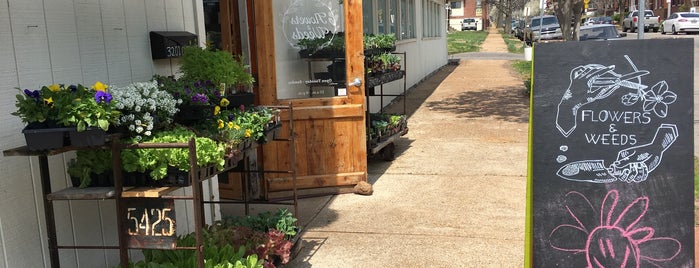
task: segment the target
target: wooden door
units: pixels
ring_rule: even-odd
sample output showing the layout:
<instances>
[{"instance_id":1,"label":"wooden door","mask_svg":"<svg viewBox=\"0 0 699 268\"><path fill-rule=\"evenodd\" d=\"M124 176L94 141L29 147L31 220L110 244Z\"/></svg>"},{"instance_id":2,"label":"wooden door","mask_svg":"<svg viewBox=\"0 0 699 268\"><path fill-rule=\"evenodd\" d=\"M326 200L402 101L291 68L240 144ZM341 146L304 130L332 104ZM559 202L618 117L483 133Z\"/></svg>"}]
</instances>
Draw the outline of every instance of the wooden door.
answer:
<instances>
[{"instance_id":1,"label":"wooden door","mask_svg":"<svg viewBox=\"0 0 699 268\"><path fill-rule=\"evenodd\" d=\"M314 97L312 88L308 97L292 98L280 96L287 86L291 87L294 82L281 81L287 71L301 72L303 68L284 69L284 62L292 61L290 66L304 66L299 56L290 54L299 51L281 42L275 45L275 41L283 40L280 28L299 21L300 16L291 15L291 19L285 24L279 22L279 13L289 17L290 10L302 10L308 7L280 7L280 5L303 5L305 1L313 7L320 5L338 5L338 10L314 13L305 17L309 21L319 20L323 21L334 15L338 16L332 20L345 22L337 28L344 28L346 73L344 75L345 82L364 78L364 66L362 22L362 0L346 0L339 6L338 1L314 0L293 1L263 0L253 1L254 21L254 46L256 50L258 94L261 105L286 105L291 102L294 108L293 116L296 171L298 188L311 192L320 190L324 192L352 188L358 181L367 181L367 156L365 118L365 98L363 85L355 86L341 86L334 88L334 96ZM291 166L290 145L283 142L273 142L263 146L262 155L264 170L288 170ZM293 184L290 175L268 174L263 184L263 193L265 198L273 198L279 196L287 196ZM284 125L281 136L287 138L289 134L288 121L283 121ZM284 32L285 37L292 36L291 32L299 32L304 29ZM292 60L283 60L280 51L285 53ZM316 63L308 63L308 76L312 76L311 65ZM283 113L282 120L289 120L289 113Z\"/></svg>"}]
</instances>

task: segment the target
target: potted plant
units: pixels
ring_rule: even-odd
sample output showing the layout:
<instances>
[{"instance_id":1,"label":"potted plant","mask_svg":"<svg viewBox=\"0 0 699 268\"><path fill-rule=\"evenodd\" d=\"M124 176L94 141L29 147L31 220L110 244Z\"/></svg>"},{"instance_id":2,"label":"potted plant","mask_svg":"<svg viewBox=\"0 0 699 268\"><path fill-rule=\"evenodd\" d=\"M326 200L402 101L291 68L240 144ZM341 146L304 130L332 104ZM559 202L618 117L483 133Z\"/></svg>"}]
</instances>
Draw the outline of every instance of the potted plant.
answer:
<instances>
[{"instance_id":1,"label":"potted plant","mask_svg":"<svg viewBox=\"0 0 699 268\"><path fill-rule=\"evenodd\" d=\"M274 267L282 266L290 261L293 246L292 239L298 234L297 219L286 209L280 209L273 214L269 212L260 213L255 216L233 217L216 222L202 230L205 264L209 267L246 267L251 268ZM196 267L196 251L181 251L181 254L169 254L172 250L150 249L143 249L144 260L135 263L133 267ZM194 233L191 233L178 237L176 244L182 247L194 247L196 243Z\"/></svg>"},{"instance_id":2,"label":"potted plant","mask_svg":"<svg viewBox=\"0 0 699 268\"><path fill-rule=\"evenodd\" d=\"M220 102L222 97L221 92L217 86L210 80L192 81L181 79L176 79L171 77L155 76L154 79L158 82L159 88L169 93L176 99L181 99L177 107L179 111L175 114L174 119L175 122L183 125L193 127L197 125L206 124L210 118L215 105Z\"/></svg>"},{"instance_id":3,"label":"potted plant","mask_svg":"<svg viewBox=\"0 0 699 268\"><path fill-rule=\"evenodd\" d=\"M189 46L184 48L184 53L180 61L180 70L183 74L181 79L185 81L209 81L221 91L219 95L224 96L236 93L239 91L249 93L249 87L254 83L254 79L248 71L249 66L244 64L244 59L239 56L235 56L226 51L201 48L194 46Z\"/></svg>"},{"instance_id":4,"label":"potted plant","mask_svg":"<svg viewBox=\"0 0 699 268\"><path fill-rule=\"evenodd\" d=\"M110 150L94 149L96 150L80 150L76 152L76 158L70 161L67 171L71 178L74 187L78 187L83 188L91 186L97 187L102 186L108 186L113 185L112 168L112 156Z\"/></svg>"},{"instance_id":5,"label":"potted plant","mask_svg":"<svg viewBox=\"0 0 699 268\"><path fill-rule=\"evenodd\" d=\"M108 86L98 81L90 89L79 84L67 86L60 84L54 84L42 87L38 90L25 89L16 95L16 104L17 110L11 114L21 118L27 125L24 131L30 151L56 148L67 145L80 146L89 146L100 145L104 143L104 134L119 116L119 111L115 109L115 102L112 102L112 95L107 91ZM64 139L68 134L72 137L70 145L65 143ZM52 143L46 143L49 139Z\"/></svg>"},{"instance_id":6,"label":"potted plant","mask_svg":"<svg viewBox=\"0 0 699 268\"><path fill-rule=\"evenodd\" d=\"M157 149L133 149L123 150L122 155L123 170L127 172L135 172L148 173L153 180L160 180L166 178L171 178L177 180L182 178L181 174L186 173L190 171L189 157L189 150L185 148L161 148ZM221 170L225 163L225 149L223 145L210 138L204 137L197 137L193 131L180 127L175 127L174 129L162 131L153 134L152 136L138 140L133 138L125 140L128 143L135 143L139 142L152 143L187 143L191 138L195 139L196 147L197 165L201 167L212 165ZM188 181L178 181L185 185L189 185L188 176L184 176Z\"/></svg>"},{"instance_id":7,"label":"potted plant","mask_svg":"<svg viewBox=\"0 0 699 268\"><path fill-rule=\"evenodd\" d=\"M157 80L150 80L152 81L134 83L124 87L112 89L113 100L117 102L115 107L122 113L114 125L122 127L127 136L140 140L144 137L151 136L154 131L170 127L178 110L177 106L182 103L182 100L174 98L171 94L159 88Z\"/></svg>"}]
</instances>

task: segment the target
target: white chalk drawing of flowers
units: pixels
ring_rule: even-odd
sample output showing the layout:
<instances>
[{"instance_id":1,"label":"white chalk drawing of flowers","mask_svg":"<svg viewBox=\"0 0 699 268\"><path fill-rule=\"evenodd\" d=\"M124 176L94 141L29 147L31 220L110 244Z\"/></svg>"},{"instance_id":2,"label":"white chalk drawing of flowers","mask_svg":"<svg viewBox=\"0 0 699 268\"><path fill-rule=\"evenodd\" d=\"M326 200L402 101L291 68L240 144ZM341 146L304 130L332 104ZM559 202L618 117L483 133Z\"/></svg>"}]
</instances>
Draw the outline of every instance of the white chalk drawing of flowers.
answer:
<instances>
[{"instance_id":1,"label":"white chalk drawing of flowers","mask_svg":"<svg viewBox=\"0 0 699 268\"><path fill-rule=\"evenodd\" d=\"M656 230L652 227L642 227L636 226L645 215L649 206L649 198L645 196L639 197L624 208L617 207L619 200L619 194L617 190L610 190L605 196L599 211L595 209L587 197L580 192L572 191L566 195L566 208L575 223L571 224L562 224L554 228L549 235L550 244L553 249L574 254L585 254L586 267L641 267L642 263L656 267L663 267L662 264L675 258L680 252L682 247L679 241L670 237L653 237ZM599 214L599 220L588 216Z\"/></svg>"},{"instance_id":2,"label":"white chalk drawing of flowers","mask_svg":"<svg viewBox=\"0 0 699 268\"><path fill-rule=\"evenodd\" d=\"M664 118L667 116L668 105L673 103L677 100L677 96L673 91L668 90L669 86L665 81L660 81L653 86L650 90L644 92L644 99L643 108L645 112L652 111L659 117Z\"/></svg>"}]
</instances>

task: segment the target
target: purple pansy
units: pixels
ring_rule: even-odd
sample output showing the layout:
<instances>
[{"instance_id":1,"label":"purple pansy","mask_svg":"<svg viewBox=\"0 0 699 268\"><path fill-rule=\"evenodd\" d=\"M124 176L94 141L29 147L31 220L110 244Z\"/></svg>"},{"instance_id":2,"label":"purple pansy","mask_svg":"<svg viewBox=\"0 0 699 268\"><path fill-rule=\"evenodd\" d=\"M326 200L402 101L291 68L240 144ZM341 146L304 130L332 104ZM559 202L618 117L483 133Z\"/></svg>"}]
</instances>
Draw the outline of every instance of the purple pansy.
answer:
<instances>
[{"instance_id":1,"label":"purple pansy","mask_svg":"<svg viewBox=\"0 0 699 268\"><path fill-rule=\"evenodd\" d=\"M71 92L76 92L77 90L77 86L75 85L71 85L67 88L69 88Z\"/></svg>"},{"instance_id":2,"label":"purple pansy","mask_svg":"<svg viewBox=\"0 0 699 268\"><path fill-rule=\"evenodd\" d=\"M111 94L101 91L97 91L95 94L95 101L98 103L103 102L108 104L111 102L112 98Z\"/></svg>"},{"instance_id":3,"label":"purple pansy","mask_svg":"<svg viewBox=\"0 0 699 268\"><path fill-rule=\"evenodd\" d=\"M192 96L192 102L201 102L203 103L208 102L208 99L206 95L201 93L198 93Z\"/></svg>"},{"instance_id":4,"label":"purple pansy","mask_svg":"<svg viewBox=\"0 0 699 268\"><path fill-rule=\"evenodd\" d=\"M24 93L30 97L37 99L37 100L40 99L40 91L38 90L33 90L33 91L28 89L24 89Z\"/></svg>"}]
</instances>

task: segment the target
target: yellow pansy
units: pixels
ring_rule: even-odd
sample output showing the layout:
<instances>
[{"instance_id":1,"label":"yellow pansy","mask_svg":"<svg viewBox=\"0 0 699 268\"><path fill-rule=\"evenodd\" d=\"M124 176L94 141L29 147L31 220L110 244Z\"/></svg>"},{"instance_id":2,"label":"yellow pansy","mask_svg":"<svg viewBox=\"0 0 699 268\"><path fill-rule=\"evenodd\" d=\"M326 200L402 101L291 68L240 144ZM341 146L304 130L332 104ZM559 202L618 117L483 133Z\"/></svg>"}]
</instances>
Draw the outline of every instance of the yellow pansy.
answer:
<instances>
[{"instance_id":1,"label":"yellow pansy","mask_svg":"<svg viewBox=\"0 0 699 268\"><path fill-rule=\"evenodd\" d=\"M217 121L218 125L218 129L222 129L224 126L224 124L223 120L219 119Z\"/></svg>"},{"instance_id":2,"label":"yellow pansy","mask_svg":"<svg viewBox=\"0 0 699 268\"><path fill-rule=\"evenodd\" d=\"M225 99L227 98L222 98L220 102L220 106L225 107L226 107L230 104L229 100Z\"/></svg>"},{"instance_id":3,"label":"yellow pansy","mask_svg":"<svg viewBox=\"0 0 699 268\"><path fill-rule=\"evenodd\" d=\"M221 107L219 106L215 106L214 111L214 115L218 115L220 113Z\"/></svg>"},{"instance_id":4,"label":"yellow pansy","mask_svg":"<svg viewBox=\"0 0 699 268\"><path fill-rule=\"evenodd\" d=\"M232 129L234 125L234 123L232 122L228 122L227 125L228 129Z\"/></svg>"},{"instance_id":5,"label":"yellow pansy","mask_svg":"<svg viewBox=\"0 0 699 268\"><path fill-rule=\"evenodd\" d=\"M251 130L247 129L246 129L245 133L245 137L250 137L251 135Z\"/></svg>"},{"instance_id":6,"label":"yellow pansy","mask_svg":"<svg viewBox=\"0 0 699 268\"><path fill-rule=\"evenodd\" d=\"M57 92L61 90L60 85L56 84L53 84L48 86L48 89L53 92Z\"/></svg>"},{"instance_id":7,"label":"yellow pansy","mask_svg":"<svg viewBox=\"0 0 699 268\"><path fill-rule=\"evenodd\" d=\"M101 83L103 82L98 81L92 86L92 88L97 91L101 91L105 92L108 87L108 85Z\"/></svg>"},{"instance_id":8,"label":"yellow pansy","mask_svg":"<svg viewBox=\"0 0 699 268\"><path fill-rule=\"evenodd\" d=\"M53 107L53 101L52 97L47 98L49 99L44 98L44 103L48 106Z\"/></svg>"}]
</instances>

